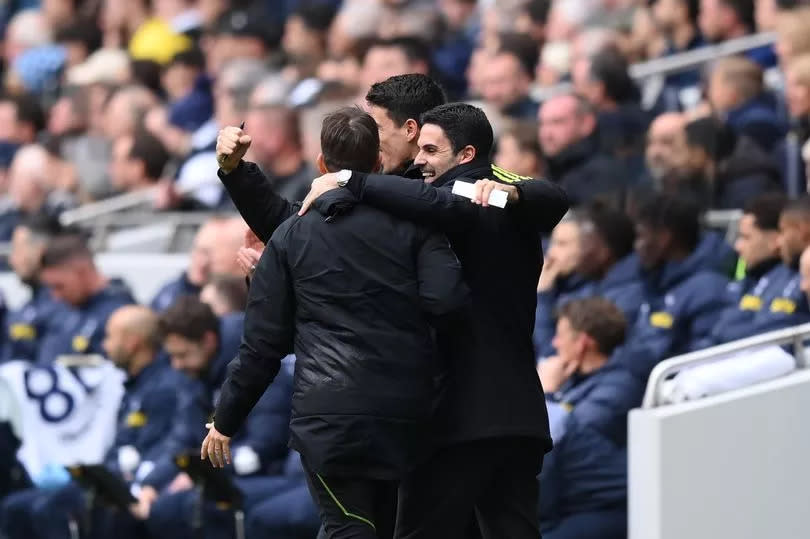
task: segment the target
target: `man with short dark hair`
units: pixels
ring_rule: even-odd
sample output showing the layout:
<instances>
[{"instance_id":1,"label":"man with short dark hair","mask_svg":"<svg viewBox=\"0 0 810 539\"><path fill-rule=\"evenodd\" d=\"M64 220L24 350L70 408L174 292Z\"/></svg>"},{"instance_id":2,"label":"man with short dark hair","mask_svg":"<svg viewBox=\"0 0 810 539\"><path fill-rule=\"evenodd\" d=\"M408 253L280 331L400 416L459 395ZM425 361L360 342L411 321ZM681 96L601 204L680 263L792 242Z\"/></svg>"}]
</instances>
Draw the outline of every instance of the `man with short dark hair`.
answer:
<instances>
[{"instance_id":1,"label":"man with short dark hair","mask_svg":"<svg viewBox=\"0 0 810 539\"><path fill-rule=\"evenodd\" d=\"M287 219L273 234L252 277L242 346L224 384L213 424L201 452L219 467L229 460L228 442L278 371L281 358L295 350L297 357L290 446L300 453L312 496L319 506L323 527L328 537L386 538L393 534L398 481L423 458L428 449L429 420L436 395L433 384L437 358L431 328L446 325L469 300L460 267L445 238L422 227L392 217L357 201L347 189L327 194L316 202L312 213ZM343 108L327 116L322 123L319 168L323 171L344 167L369 172L379 165L379 136L374 119L358 108Z\"/></svg>"},{"instance_id":2,"label":"man with short dark hair","mask_svg":"<svg viewBox=\"0 0 810 539\"><path fill-rule=\"evenodd\" d=\"M698 22L703 38L712 43L716 43L746 36L753 32L756 28L754 0L701 0ZM745 56L766 68L775 66L778 62L771 45L765 45L746 51Z\"/></svg>"},{"instance_id":3,"label":"man with short dark hair","mask_svg":"<svg viewBox=\"0 0 810 539\"><path fill-rule=\"evenodd\" d=\"M109 167L110 181L115 188L123 192L129 192L152 187L161 179L169 159L169 155L162 143L148 132L140 131L132 135L124 135L120 137L113 143L112 156Z\"/></svg>"},{"instance_id":4,"label":"man with short dark hair","mask_svg":"<svg viewBox=\"0 0 810 539\"><path fill-rule=\"evenodd\" d=\"M798 265L795 260L784 261L780 259L780 215L785 211L787 200L782 194L766 194L752 200L745 208L739 223L739 233L734 247L746 267L746 275L742 280L731 283L728 288L732 303L717 320L710 335L697 345L701 348L721 344L756 334L800 324L810 319L807 301L800 289L800 277L798 273ZM791 217L788 213L786 221L790 221Z\"/></svg>"},{"instance_id":5,"label":"man with short dark hair","mask_svg":"<svg viewBox=\"0 0 810 539\"><path fill-rule=\"evenodd\" d=\"M538 492L535 478L550 444L542 390L536 375L532 339L537 283L543 261L539 235L548 233L569 209L564 192L551 182L526 180L504 175L502 183L480 182L484 189L477 197L483 206L493 188L507 191L509 202L505 209L486 209L452 193L453 184L491 177L496 170L489 161L493 143L492 127L481 109L455 102L424 113L415 163L422 168L423 183L396 177L352 172L349 178L328 174L316 180L301 212L321 195L342 186L363 202L405 219L425 223L445 232L461 262L473 297L472 324L438 333L440 345L447 353L449 368L445 390L432 423L436 452L404 479L400 492L397 537L462 537L475 511L483 537L521 539L540 535L535 515ZM505 280L493 276L506 274Z\"/></svg>"},{"instance_id":6,"label":"man with short dark hair","mask_svg":"<svg viewBox=\"0 0 810 539\"><path fill-rule=\"evenodd\" d=\"M539 508L543 537L555 539L624 539L627 535L627 445L626 420L627 412L641 403L644 384L621 366L608 363L614 351L624 343L627 326L620 310L607 299L596 297L572 301L561 308L554 343L559 354L543 362L537 370L546 391L555 446L548 456L539 480L543 495Z\"/></svg>"},{"instance_id":7,"label":"man with short dark hair","mask_svg":"<svg viewBox=\"0 0 810 539\"><path fill-rule=\"evenodd\" d=\"M245 310L247 299L247 287L244 278L240 277L225 275L217 275L212 278L210 282L204 286L200 292L200 300L208 304L217 316L221 317L230 314L242 312Z\"/></svg>"},{"instance_id":8,"label":"man with short dark hair","mask_svg":"<svg viewBox=\"0 0 810 539\"><path fill-rule=\"evenodd\" d=\"M104 354L102 346L106 322L112 312L120 307L134 302L132 295L121 279L110 279L101 274L94 263L93 255L83 237L77 234L57 236L50 240L42 255L40 277L42 283L48 287L53 297L69 306L69 312L55 324L49 324L37 351L37 363L49 364L62 354Z\"/></svg>"},{"instance_id":9,"label":"man with short dark hair","mask_svg":"<svg viewBox=\"0 0 810 539\"><path fill-rule=\"evenodd\" d=\"M18 95L8 95L0 96L0 141L11 143L18 146L36 142L38 133L46 127L46 119L43 111L36 99L26 94Z\"/></svg>"},{"instance_id":10,"label":"man with short dark hair","mask_svg":"<svg viewBox=\"0 0 810 539\"><path fill-rule=\"evenodd\" d=\"M379 39L371 43L364 56L360 76L361 90L365 91L374 84L385 80L395 75L415 73L427 75L430 70L430 49L426 43L415 37L397 37L388 39Z\"/></svg>"},{"instance_id":11,"label":"man with short dark hair","mask_svg":"<svg viewBox=\"0 0 810 539\"><path fill-rule=\"evenodd\" d=\"M536 119L539 104L530 97L530 91L534 76L534 69L538 59L537 46L526 36L511 34L501 35L501 45L497 52L488 59L486 70L482 73L481 92L484 101L494 107L506 117L520 119ZM528 41L528 46L529 53L527 54L524 40Z\"/></svg>"}]
</instances>

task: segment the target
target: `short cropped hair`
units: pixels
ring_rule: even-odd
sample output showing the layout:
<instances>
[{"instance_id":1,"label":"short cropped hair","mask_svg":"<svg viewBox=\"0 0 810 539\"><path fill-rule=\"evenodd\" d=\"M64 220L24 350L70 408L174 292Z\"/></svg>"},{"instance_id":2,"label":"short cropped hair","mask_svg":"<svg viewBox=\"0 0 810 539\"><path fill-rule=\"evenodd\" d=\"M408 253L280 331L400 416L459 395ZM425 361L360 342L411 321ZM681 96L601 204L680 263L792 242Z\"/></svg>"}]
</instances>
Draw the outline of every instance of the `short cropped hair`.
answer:
<instances>
[{"instance_id":1,"label":"short cropped hair","mask_svg":"<svg viewBox=\"0 0 810 539\"><path fill-rule=\"evenodd\" d=\"M244 311L246 307L248 295L248 289L243 278L229 275L217 275L211 278L210 284L216 292L226 303L230 311L237 312Z\"/></svg>"},{"instance_id":2,"label":"short cropped hair","mask_svg":"<svg viewBox=\"0 0 810 539\"><path fill-rule=\"evenodd\" d=\"M465 147L469 145L475 148L477 158L489 159L492 151L494 137L491 125L485 114L481 109L465 103L449 103L435 108L422 115L422 124L434 124L442 129L450 142L454 152L458 153Z\"/></svg>"},{"instance_id":3,"label":"short cropped hair","mask_svg":"<svg viewBox=\"0 0 810 539\"><path fill-rule=\"evenodd\" d=\"M370 104L386 110L388 115L395 124L400 127L409 119L414 119L419 125L421 115L429 110L446 103L447 99L443 89L432 79L426 75L420 74L404 74L393 76L383 81L373 84L366 95L366 101Z\"/></svg>"},{"instance_id":4,"label":"short cropped hair","mask_svg":"<svg viewBox=\"0 0 810 539\"><path fill-rule=\"evenodd\" d=\"M75 260L88 260L92 261L93 255L88 245L86 238L79 234L67 234L53 237L48 243L43 253L41 261L41 265L42 269L49 268L61 267L66 264Z\"/></svg>"},{"instance_id":5,"label":"short cropped hair","mask_svg":"<svg viewBox=\"0 0 810 539\"><path fill-rule=\"evenodd\" d=\"M611 355L615 349L624 343L626 337L627 323L622 311L612 302L602 297L593 297L584 299L573 300L562 305L558 312L558 319L566 319L574 331L581 332L587 335L595 341L599 351L606 356Z\"/></svg>"},{"instance_id":6,"label":"short cropped hair","mask_svg":"<svg viewBox=\"0 0 810 539\"><path fill-rule=\"evenodd\" d=\"M646 225L657 230L666 230L671 234L676 243L682 247L691 250L698 245L700 238L700 208L692 199L681 196L660 193L652 196L640 206L636 219L638 223Z\"/></svg>"},{"instance_id":7,"label":"short cropped hair","mask_svg":"<svg viewBox=\"0 0 810 539\"><path fill-rule=\"evenodd\" d=\"M377 126L373 118L367 113L357 107L344 107L326 116L323 121L321 133L321 149L326 167L331 172L347 169L362 172L373 172L379 160L379 134Z\"/></svg>"},{"instance_id":8,"label":"short cropped hair","mask_svg":"<svg viewBox=\"0 0 810 539\"><path fill-rule=\"evenodd\" d=\"M755 198L748 202L744 209L744 214L752 215L756 225L759 229L769 231L777 231L779 227L779 218L787 203L787 198L782 193L765 193Z\"/></svg>"},{"instance_id":9,"label":"short cropped hair","mask_svg":"<svg viewBox=\"0 0 810 539\"><path fill-rule=\"evenodd\" d=\"M619 210L600 205L593 205L579 215L579 220L592 223L595 231L609 249L615 259L620 260L634 251L635 230L633 222L627 214Z\"/></svg>"},{"instance_id":10,"label":"short cropped hair","mask_svg":"<svg viewBox=\"0 0 810 539\"><path fill-rule=\"evenodd\" d=\"M201 301L196 296L180 296L160 317L158 323L158 331L161 340L165 340L169 335L176 335L196 343L201 343L205 335L210 332L219 336L219 321L209 305Z\"/></svg>"}]
</instances>

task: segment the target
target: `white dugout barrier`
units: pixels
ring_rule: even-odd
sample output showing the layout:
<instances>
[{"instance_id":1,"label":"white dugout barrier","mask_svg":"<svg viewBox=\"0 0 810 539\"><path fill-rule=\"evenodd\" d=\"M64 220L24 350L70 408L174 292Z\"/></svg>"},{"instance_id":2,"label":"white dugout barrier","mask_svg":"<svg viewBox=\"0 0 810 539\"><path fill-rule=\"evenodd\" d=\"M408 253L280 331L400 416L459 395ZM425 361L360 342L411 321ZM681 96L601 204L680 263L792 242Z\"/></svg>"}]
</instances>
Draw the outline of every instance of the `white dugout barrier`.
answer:
<instances>
[{"instance_id":1,"label":"white dugout barrier","mask_svg":"<svg viewBox=\"0 0 810 539\"><path fill-rule=\"evenodd\" d=\"M777 331L667 360L658 365L650 377L643 406L629 414L629 539L805 539L810 537L810 513L807 509L810 484L810 427L806 418L810 407L810 377L803 343L810 339L809 325ZM792 345L797 369L788 375L741 389L690 402L660 406L661 385L671 375L684 369L708 363L729 353L756 349L766 345Z\"/></svg>"}]
</instances>

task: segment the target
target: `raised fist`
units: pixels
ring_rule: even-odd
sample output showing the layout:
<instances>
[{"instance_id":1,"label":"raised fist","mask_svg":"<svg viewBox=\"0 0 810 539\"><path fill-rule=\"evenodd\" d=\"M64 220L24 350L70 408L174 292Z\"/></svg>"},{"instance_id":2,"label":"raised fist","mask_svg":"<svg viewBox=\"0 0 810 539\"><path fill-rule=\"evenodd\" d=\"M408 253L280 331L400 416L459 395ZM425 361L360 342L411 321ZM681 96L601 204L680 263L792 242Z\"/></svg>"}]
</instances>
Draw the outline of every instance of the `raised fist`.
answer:
<instances>
[{"instance_id":1,"label":"raised fist","mask_svg":"<svg viewBox=\"0 0 810 539\"><path fill-rule=\"evenodd\" d=\"M229 126L222 129L218 134L216 147L217 161L219 166L225 173L229 173L236 168L250 146L252 138L240 128L233 126Z\"/></svg>"}]
</instances>

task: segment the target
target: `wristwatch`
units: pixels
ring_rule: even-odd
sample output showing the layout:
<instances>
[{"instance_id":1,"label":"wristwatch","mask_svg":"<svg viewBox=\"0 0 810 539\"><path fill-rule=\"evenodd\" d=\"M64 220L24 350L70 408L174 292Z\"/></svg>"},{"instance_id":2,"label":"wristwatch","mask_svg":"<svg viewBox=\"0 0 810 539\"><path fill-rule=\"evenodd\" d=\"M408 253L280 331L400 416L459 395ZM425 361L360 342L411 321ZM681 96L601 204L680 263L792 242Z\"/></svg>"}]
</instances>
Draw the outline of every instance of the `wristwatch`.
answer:
<instances>
[{"instance_id":1,"label":"wristwatch","mask_svg":"<svg viewBox=\"0 0 810 539\"><path fill-rule=\"evenodd\" d=\"M336 182L339 187L343 188L347 185L352 176L352 171L347 169L341 169L336 175L337 178Z\"/></svg>"}]
</instances>

